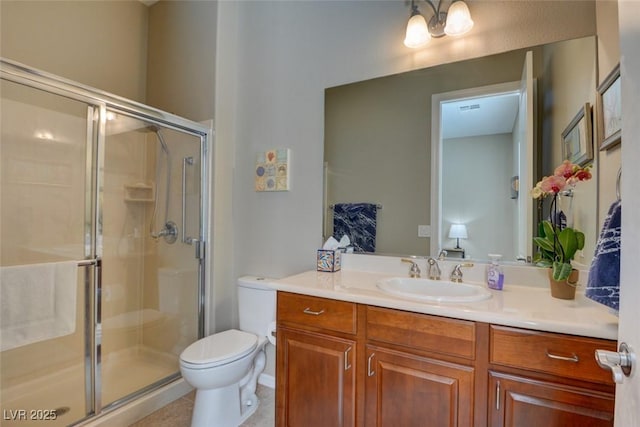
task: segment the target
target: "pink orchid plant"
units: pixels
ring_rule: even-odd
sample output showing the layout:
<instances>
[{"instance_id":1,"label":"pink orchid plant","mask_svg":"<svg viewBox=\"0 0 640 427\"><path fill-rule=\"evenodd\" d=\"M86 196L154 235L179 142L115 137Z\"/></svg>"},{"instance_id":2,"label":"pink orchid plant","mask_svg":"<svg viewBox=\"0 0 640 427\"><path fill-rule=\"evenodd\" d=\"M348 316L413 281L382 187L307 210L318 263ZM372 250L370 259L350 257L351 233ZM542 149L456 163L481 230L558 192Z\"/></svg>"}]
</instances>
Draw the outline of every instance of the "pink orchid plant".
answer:
<instances>
[{"instance_id":1,"label":"pink orchid plant","mask_svg":"<svg viewBox=\"0 0 640 427\"><path fill-rule=\"evenodd\" d=\"M540 250L534 257L534 262L541 267L551 267L554 280L563 281L568 280L572 270L571 262L576 252L584 248L584 233L569 227L562 228L550 220L545 220L540 223L538 237L534 237L534 241ZM592 178L589 166L583 168L566 160L554 170L554 175L543 178L531 191L532 197L537 199L549 195L553 195L552 209L556 209L556 196L568 187L572 187L581 181L586 181ZM555 219L555 214L550 217Z\"/></svg>"}]
</instances>

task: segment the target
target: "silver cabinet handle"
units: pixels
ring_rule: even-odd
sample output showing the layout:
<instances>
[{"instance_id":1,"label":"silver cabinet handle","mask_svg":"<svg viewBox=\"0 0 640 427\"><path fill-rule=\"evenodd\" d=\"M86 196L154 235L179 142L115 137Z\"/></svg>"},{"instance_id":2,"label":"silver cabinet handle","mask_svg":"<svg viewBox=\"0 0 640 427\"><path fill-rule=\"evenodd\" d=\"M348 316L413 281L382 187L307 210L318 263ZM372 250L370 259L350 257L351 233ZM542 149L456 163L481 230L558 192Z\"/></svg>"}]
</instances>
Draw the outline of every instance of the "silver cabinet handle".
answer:
<instances>
[{"instance_id":1,"label":"silver cabinet handle","mask_svg":"<svg viewBox=\"0 0 640 427\"><path fill-rule=\"evenodd\" d=\"M346 371L350 369L351 368L351 364L349 360L349 352L351 351L352 347L350 346L344 353L344 370Z\"/></svg>"},{"instance_id":2,"label":"silver cabinet handle","mask_svg":"<svg viewBox=\"0 0 640 427\"><path fill-rule=\"evenodd\" d=\"M500 411L500 398L501 400L500 391L500 381L497 381L496 384L496 410Z\"/></svg>"},{"instance_id":3,"label":"silver cabinet handle","mask_svg":"<svg viewBox=\"0 0 640 427\"><path fill-rule=\"evenodd\" d=\"M578 356L574 353L571 354L573 355L569 357L565 356L562 356L551 353L550 353L547 349L546 354L548 358L556 360L567 361L575 363L579 362L579 360Z\"/></svg>"},{"instance_id":4,"label":"silver cabinet handle","mask_svg":"<svg viewBox=\"0 0 640 427\"><path fill-rule=\"evenodd\" d=\"M372 371L371 367L372 363L372 360L375 355L375 353L371 353L369 357L368 356L367 367L367 376L370 377L375 375L375 371Z\"/></svg>"},{"instance_id":5,"label":"silver cabinet handle","mask_svg":"<svg viewBox=\"0 0 640 427\"><path fill-rule=\"evenodd\" d=\"M612 372L613 381L618 384L622 383L624 379L624 376L629 376L631 373L635 357L627 344L623 342L619 347L619 352L615 352L603 350L595 350L595 357L599 366Z\"/></svg>"},{"instance_id":6,"label":"silver cabinet handle","mask_svg":"<svg viewBox=\"0 0 640 427\"><path fill-rule=\"evenodd\" d=\"M314 311L309 307L308 307L303 310L303 313L310 315L319 316L326 312L324 311L326 310L322 309L319 311Z\"/></svg>"}]
</instances>

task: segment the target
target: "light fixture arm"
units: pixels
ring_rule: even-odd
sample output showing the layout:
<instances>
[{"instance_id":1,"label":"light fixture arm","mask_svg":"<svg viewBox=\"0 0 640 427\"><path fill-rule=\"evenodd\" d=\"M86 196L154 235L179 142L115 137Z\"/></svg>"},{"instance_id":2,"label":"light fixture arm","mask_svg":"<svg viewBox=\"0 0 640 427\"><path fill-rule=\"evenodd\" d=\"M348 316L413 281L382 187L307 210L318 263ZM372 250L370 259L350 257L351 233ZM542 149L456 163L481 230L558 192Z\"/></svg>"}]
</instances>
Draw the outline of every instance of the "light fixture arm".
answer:
<instances>
[{"instance_id":1,"label":"light fixture arm","mask_svg":"<svg viewBox=\"0 0 640 427\"><path fill-rule=\"evenodd\" d=\"M432 9L434 13L434 15L439 15L440 11L440 6L442 2L443 1L440 1L438 2L438 6L436 7L431 0L424 0L425 2L429 4Z\"/></svg>"},{"instance_id":2,"label":"light fixture arm","mask_svg":"<svg viewBox=\"0 0 640 427\"><path fill-rule=\"evenodd\" d=\"M434 4L431 0L423 0L430 5L434 12L434 14L428 22L428 26L429 32L432 37L438 38L442 37L446 35L444 29L446 25L447 16L447 12L441 12L440 8L442 4L442 0L439 1L437 7Z\"/></svg>"}]
</instances>

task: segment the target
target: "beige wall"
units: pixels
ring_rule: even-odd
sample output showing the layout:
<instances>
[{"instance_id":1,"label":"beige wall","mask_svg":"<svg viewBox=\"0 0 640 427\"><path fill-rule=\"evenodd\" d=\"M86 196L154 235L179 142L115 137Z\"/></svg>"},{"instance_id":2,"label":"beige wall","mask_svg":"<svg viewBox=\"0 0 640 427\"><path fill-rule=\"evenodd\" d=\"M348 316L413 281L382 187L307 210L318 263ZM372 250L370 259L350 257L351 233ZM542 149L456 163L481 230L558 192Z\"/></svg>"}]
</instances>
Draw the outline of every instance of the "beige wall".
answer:
<instances>
[{"instance_id":1,"label":"beige wall","mask_svg":"<svg viewBox=\"0 0 640 427\"><path fill-rule=\"evenodd\" d=\"M217 17L217 1L160 1L149 8L149 35L147 69L147 104L199 122L213 118L215 86L216 30L215 24Z\"/></svg>"},{"instance_id":2,"label":"beige wall","mask_svg":"<svg viewBox=\"0 0 640 427\"><path fill-rule=\"evenodd\" d=\"M56 1L2 0L0 4L0 52L3 57L100 89L141 102L145 102L147 42L147 7L136 0L108 1Z\"/></svg>"}]
</instances>

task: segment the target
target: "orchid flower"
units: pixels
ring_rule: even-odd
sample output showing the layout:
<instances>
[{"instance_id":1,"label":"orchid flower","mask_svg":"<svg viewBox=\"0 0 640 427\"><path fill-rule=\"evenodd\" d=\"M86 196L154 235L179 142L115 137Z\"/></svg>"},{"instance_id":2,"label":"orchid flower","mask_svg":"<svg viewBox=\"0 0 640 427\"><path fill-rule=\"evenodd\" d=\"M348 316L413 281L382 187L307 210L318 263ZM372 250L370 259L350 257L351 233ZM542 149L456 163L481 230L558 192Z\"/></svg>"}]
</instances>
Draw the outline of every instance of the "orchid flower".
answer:
<instances>
[{"instance_id":1,"label":"orchid flower","mask_svg":"<svg viewBox=\"0 0 640 427\"><path fill-rule=\"evenodd\" d=\"M586 181L592 178L590 170L590 166L582 167L565 160L562 164L556 167L552 176L546 176L540 181L536 185L531 191L531 196L535 199L549 195L556 195L568 186L572 187L581 181Z\"/></svg>"}]
</instances>

